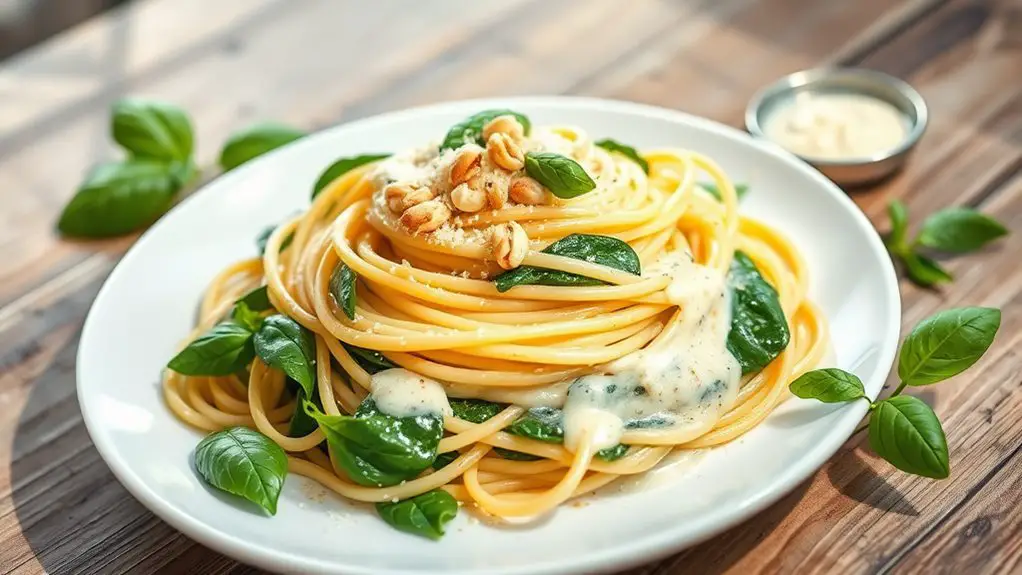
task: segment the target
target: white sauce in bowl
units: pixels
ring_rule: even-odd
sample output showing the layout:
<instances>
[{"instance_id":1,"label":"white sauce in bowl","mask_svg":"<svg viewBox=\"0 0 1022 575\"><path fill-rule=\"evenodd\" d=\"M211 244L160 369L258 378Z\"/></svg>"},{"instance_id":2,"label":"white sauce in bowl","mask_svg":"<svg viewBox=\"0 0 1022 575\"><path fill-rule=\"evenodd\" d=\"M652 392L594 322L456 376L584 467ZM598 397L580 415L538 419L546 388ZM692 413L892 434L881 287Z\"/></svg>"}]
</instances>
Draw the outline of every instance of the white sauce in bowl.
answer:
<instances>
[{"instance_id":1,"label":"white sauce in bowl","mask_svg":"<svg viewBox=\"0 0 1022 575\"><path fill-rule=\"evenodd\" d=\"M909 131L909 119L892 104L869 95L849 93L822 93L805 92L797 94L790 100L779 105L769 113L763 123L763 132L767 137L793 153L812 158L828 160L838 160L869 157L892 150L904 141Z\"/></svg>"}]
</instances>

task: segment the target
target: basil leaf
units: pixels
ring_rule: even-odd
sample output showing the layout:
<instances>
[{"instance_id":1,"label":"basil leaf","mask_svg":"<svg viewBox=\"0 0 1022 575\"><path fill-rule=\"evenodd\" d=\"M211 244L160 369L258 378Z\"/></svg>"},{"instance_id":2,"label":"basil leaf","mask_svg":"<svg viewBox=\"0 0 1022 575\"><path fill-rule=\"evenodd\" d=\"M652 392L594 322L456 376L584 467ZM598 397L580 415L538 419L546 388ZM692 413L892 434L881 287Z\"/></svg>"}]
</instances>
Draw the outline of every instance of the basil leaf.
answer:
<instances>
[{"instance_id":1,"label":"basil leaf","mask_svg":"<svg viewBox=\"0 0 1022 575\"><path fill-rule=\"evenodd\" d=\"M362 485L379 487L393 485L414 477L432 465L436 457L436 450L443 433L443 418L438 415L424 415L400 418L390 416L379 411L370 397L365 400L356 412L355 417L325 415L308 401L304 401L305 411L318 422L326 437L337 463L353 481Z\"/></svg>"},{"instance_id":2,"label":"basil leaf","mask_svg":"<svg viewBox=\"0 0 1022 575\"><path fill-rule=\"evenodd\" d=\"M637 164L641 167L644 173L649 174L649 164L638 152L635 148L611 139L605 139L595 142L595 145L609 151L618 153L623 155Z\"/></svg>"},{"instance_id":3,"label":"basil leaf","mask_svg":"<svg viewBox=\"0 0 1022 575\"><path fill-rule=\"evenodd\" d=\"M193 131L189 119L182 109L168 103L130 98L120 100L113 105L111 130L113 139L136 158L147 158L166 162L175 161L187 163L192 155L193 147Z\"/></svg>"},{"instance_id":4,"label":"basil leaf","mask_svg":"<svg viewBox=\"0 0 1022 575\"><path fill-rule=\"evenodd\" d=\"M816 399L825 403L838 403L850 401L866 397L864 387L860 379L854 374L835 368L827 368L810 371L800 376L789 385L791 392L798 397L805 399Z\"/></svg>"},{"instance_id":5,"label":"basil leaf","mask_svg":"<svg viewBox=\"0 0 1022 575\"><path fill-rule=\"evenodd\" d=\"M964 253L979 249L988 243L1005 235L1009 232L1001 223L982 213L968 208L950 208L932 214L924 222L917 240L920 245L947 252Z\"/></svg>"},{"instance_id":6,"label":"basil leaf","mask_svg":"<svg viewBox=\"0 0 1022 575\"><path fill-rule=\"evenodd\" d=\"M244 498L266 509L271 515L275 515L279 496L288 471L287 457L283 449L262 433L243 427L235 427L208 435L197 446L194 455L195 468L206 483L221 490Z\"/></svg>"},{"instance_id":7,"label":"basil leaf","mask_svg":"<svg viewBox=\"0 0 1022 575\"><path fill-rule=\"evenodd\" d=\"M316 379L315 364L315 342L313 334L304 328L296 321L284 315L276 314L264 319L259 331L255 333L254 340L255 353L268 365L280 369L291 378L298 382L309 398L313 396Z\"/></svg>"},{"instance_id":8,"label":"basil leaf","mask_svg":"<svg viewBox=\"0 0 1022 575\"><path fill-rule=\"evenodd\" d=\"M722 201L722 197L720 191L714 182L700 182L698 185L719 201ZM738 183L734 185L737 200L741 201L745 196L749 190L749 185L742 183Z\"/></svg>"},{"instance_id":9,"label":"basil leaf","mask_svg":"<svg viewBox=\"0 0 1022 575\"><path fill-rule=\"evenodd\" d=\"M496 447L495 446L494 452L502 458L504 459L516 461L536 461L543 458L534 455L517 451Z\"/></svg>"},{"instance_id":10,"label":"basil leaf","mask_svg":"<svg viewBox=\"0 0 1022 575\"><path fill-rule=\"evenodd\" d=\"M895 199L890 201L887 207L888 216L890 221L891 229L887 240L892 249L904 249L908 228L908 219L907 208L904 203L899 200Z\"/></svg>"},{"instance_id":11,"label":"basil leaf","mask_svg":"<svg viewBox=\"0 0 1022 575\"><path fill-rule=\"evenodd\" d=\"M549 407L535 407L530 409L522 416L504 430L509 433L548 443L562 443L564 434L562 423L562 415L561 410Z\"/></svg>"},{"instance_id":12,"label":"basil leaf","mask_svg":"<svg viewBox=\"0 0 1022 575\"><path fill-rule=\"evenodd\" d=\"M376 508L381 518L387 523L398 530L436 540L440 539L444 535L445 525L457 515L458 509L458 501L443 489L435 489L430 491L396 503L382 502L376 503Z\"/></svg>"},{"instance_id":13,"label":"basil leaf","mask_svg":"<svg viewBox=\"0 0 1022 575\"><path fill-rule=\"evenodd\" d=\"M542 251L544 253L573 258L610 267L637 275L641 274L640 260L632 248L626 243L616 238L606 236L583 234L573 234L555 242ZM529 266L521 266L501 274L493 280L499 292L505 292L518 285L583 286L602 285L602 281L567 272Z\"/></svg>"},{"instance_id":14,"label":"basil leaf","mask_svg":"<svg viewBox=\"0 0 1022 575\"><path fill-rule=\"evenodd\" d=\"M264 255L270 237L277 227L276 225L271 225L262 230L256 238L255 242L260 256ZM290 233L281 243L280 250L282 253L292 242L294 237L294 233Z\"/></svg>"},{"instance_id":15,"label":"basil leaf","mask_svg":"<svg viewBox=\"0 0 1022 575\"><path fill-rule=\"evenodd\" d=\"M247 127L232 134L228 139L221 151L219 162L224 172L229 171L261 155L306 136L306 131L276 123L259 123Z\"/></svg>"},{"instance_id":16,"label":"basil leaf","mask_svg":"<svg viewBox=\"0 0 1022 575\"><path fill-rule=\"evenodd\" d=\"M506 406L496 403L483 400L473 399L448 399L454 416L458 418L472 423L479 424L499 414Z\"/></svg>"},{"instance_id":17,"label":"basil leaf","mask_svg":"<svg viewBox=\"0 0 1022 575\"><path fill-rule=\"evenodd\" d=\"M525 157L525 169L527 174L539 182L548 189L556 196L563 199L573 198L589 192L596 188L596 184L580 164L566 156L549 152L528 152Z\"/></svg>"},{"instance_id":18,"label":"basil leaf","mask_svg":"<svg viewBox=\"0 0 1022 575\"><path fill-rule=\"evenodd\" d=\"M312 196L313 200L325 187L338 178L350 171L354 169L373 162L387 158L391 154L367 154L351 157L346 157L337 160L325 169L318 178L313 188Z\"/></svg>"},{"instance_id":19,"label":"basil leaf","mask_svg":"<svg viewBox=\"0 0 1022 575\"><path fill-rule=\"evenodd\" d=\"M268 296L268 287L264 285L254 289L235 302L238 304L243 303L250 309L254 311L267 311L273 308Z\"/></svg>"},{"instance_id":20,"label":"basil leaf","mask_svg":"<svg viewBox=\"0 0 1022 575\"><path fill-rule=\"evenodd\" d=\"M939 420L931 408L917 397L902 395L878 402L870 418L868 431L870 447L879 455L900 470L917 475L938 479L947 478L950 472L946 439Z\"/></svg>"},{"instance_id":21,"label":"basil leaf","mask_svg":"<svg viewBox=\"0 0 1022 575\"><path fill-rule=\"evenodd\" d=\"M347 317L352 320L355 320L356 298L356 288L357 276L347 265L342 262L335 269L331 277L329 284L329 289L338 306L342 309Z\"/></svg>"},{"instance_id":22,"label":"basil leaf","mask_svg":"<svg viewBox=\"0 0 1022 575\"><path fill-rule=\"evenodd\" d=\"M479 112L452 126L446 135L439 148L440 152L449 149L456 149L468 143L474 143L485 146L482 134L485 125L497 117L504 115L513 115L523 126L525 135L529 135L531 128L531 123L525 115L506 109L492 109Z\"/></svg>"},{"instance_id":23,"label":"basil leaf","mask_svg":"<svg viewBox=\"0 0 1022 575\"><path fill-rule=\"evenodd\" d=\"M628 445L620 444L613 447L606 448L597 452L597 457L609 462L614 461L623 457L627 454L630 449Z\"/></svg>"},{"instance_id":24,"label":"basil leaf","mask_svg":"<svg viewBox=\"0 0 1022 575\"><path fill-rule=\"evenodd\" d=\"M371 375L387 369L399 367L384 356L378 351L361 348L342 342L343 346L357 363L367 372Z\"/></svg>"},{"instance_id":25,"label":"basil leaf","mask_svg":"<svg viewBox=\"0 0 1022 575\"><path fill-rule=\"evenodd\" d=\"M435 470L442 469L457 459L460 453L456 451L449 451L451 452L440 453L437 455L431 467Z\"/></svg>"},{"instance_id":26,"label":"basil leaf","mask_svg":"<svg viewBox=\"0 0 1022 575\"><path fill-rule=\"evenodd\" d=\"M910 279L917 284L924 287L931 287L937 284L949 282L953 280L953 276L945 270L934 260L922 254L915 252L911 252L906 249L904 253L899 254L901 258Z\"/></svg>"},{"instance_id":27,"label":"basil leaf","mask_svg":"<svg viewBox=\"0 0 1022 575\"><path fill-rule=\"evenodd\" d=\"M252 332L257 331L261 326L263 319L259 313L253 310L243 301L239 301L235 305L232 311L231 316L232 321L244 327Z\"/></svg>"},{"instance_id":28,"label":"basil leaf","mask_svg":"<svg viewBox=\"0 0 1022 575\"><path fill-rule=\"evenodd\" d=\"M754 262L744 252L736 251L730 269L728 280L731 293L732 320L727 342L728 349L741 365L743 375L760 371L781 353L790 342L790 331L777 292L760 273Z\"/></svg>"},{"instance_id":29,"label":"basil leaf","mask_svg":"<svg viewBox=\"0 0 1022 575\"><path fill-rule=\"evenodd\" d=\"M109 237L129 233L150 224L170 208L174 195L182 186L168 164L151 160L128 160L98 165L90 172L70 202L65 206L58 223L58 228L63 234L81 237Z\"/></svg>"},{"instance_id":30,"label":"basil leaf","mask_svg":"<svg viewBox=\"0 0 1022 575\"><path fill-rule=\"evenodd\" d=\"M197 338L170 360L167 367L175 372L192 376L222 376L229 375L245 368L254 359L253 334L248 328L233 322L222 322Z\"/></svg>"},{"instance_id":31,"label":"basil leaf","mask_svg":"<svg viewBox=\"0 0 1022 575\"><path fill-rule=\"evenodd\" d=\"M904 340L899 357L898 374L903 383L913 386L929 385L954 376L971 367L987 350L993 341L1001 322L1001 311L995 308L968 307L946 310L938 313L919 323Z\"/></svg>"},{"instance_id":32,"label":"basil leaf","mask_svg":"<svg viewBox=\"0 0 1022 575\"><path fill-rule=\"evenodd\" d=\"M308 414L304 408L304 403L310 399L305 395L305 390L299 386L296 395L296 401L295 410L289 424L288 437L304 437L318 429L318 422ZM322 403L317 390L315 390L311 400L318 410L322 410Z\"/></svg>"}]
</instances>

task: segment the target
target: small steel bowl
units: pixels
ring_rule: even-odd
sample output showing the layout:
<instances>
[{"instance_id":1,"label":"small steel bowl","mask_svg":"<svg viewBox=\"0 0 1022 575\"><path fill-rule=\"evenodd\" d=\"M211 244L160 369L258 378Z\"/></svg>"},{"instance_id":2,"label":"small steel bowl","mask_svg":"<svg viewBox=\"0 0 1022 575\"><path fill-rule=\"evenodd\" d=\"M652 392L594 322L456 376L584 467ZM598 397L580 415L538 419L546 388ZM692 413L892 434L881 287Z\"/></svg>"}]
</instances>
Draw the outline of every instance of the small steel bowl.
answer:
<instances>
[{"instance_id":1,"label":"small steel bowl","mask_svg":"<svg viewBox=\"0 0 1022 575\"><path fill-rule=\"evenodd\" d=\"M823 93L853 93L871 96L890 103L908 118L909 128L903 141L893 149L868 157L841 159L824 159L795 154L818 169L837 184L850 187L874 183L891 175L901 168L925 130L928 119L927 106L921 95L907 83L884 73L860 68L820 68L793 73L762 89L751 100L746 110L745 118L747 130L754 136L769 140L763 130L763 122L774 109L800 93L808 92Z\"/></svg>"}]
</instances>

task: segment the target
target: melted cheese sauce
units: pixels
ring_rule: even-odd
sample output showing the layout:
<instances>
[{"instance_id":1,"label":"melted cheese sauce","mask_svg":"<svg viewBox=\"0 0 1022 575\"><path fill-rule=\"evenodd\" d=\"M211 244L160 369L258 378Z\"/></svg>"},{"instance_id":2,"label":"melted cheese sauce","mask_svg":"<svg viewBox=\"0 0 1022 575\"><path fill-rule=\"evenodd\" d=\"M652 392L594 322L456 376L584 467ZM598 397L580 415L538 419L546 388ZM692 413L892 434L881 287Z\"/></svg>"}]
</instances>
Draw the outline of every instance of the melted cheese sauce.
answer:
<instances>
[{"instance_id":1,"label":"melted cheese sauce","mask_svg":"<svg viewBox=\"0 0 1022 575\"><path fill-rule=\"evenodd\" d=\"M801 93L769 115L764 122L763 129L765 135L790 151L800 155L822 159L864 158L889 151L904 141L909 129L907 117L891 104L876 98L858 94Z\"/></svg>"},{"instance_id":2,"label":"melted cheese sauce","mask_svg":"<svg viewBox=\"0 0 1022 575\"><path fill-rule=\"evenodd\" d=\"M571 384L563 407L563 420L566 448L576 452L582 441L591 441L598 450L618 444L626 430L648 428L701 431L708 429L729 409L736 399L741 377L740 365L727 349L726 340L730 325L730 300L724 276L709 268L694 263L684 254L668 254L647 272L667 275L673 279L666 292L670 301L682 309L680 320L649 347L604 366L605 373L580 377Z\"/></svg>"},{"instance_id":3,"label":"melted cheese sauce","mask_svg":"<svg viewBox=\"0 0 1022 575\"><path fill-rule=\"evenodd\" d=\"M395 368L378 372L371 376L371 394L379 410L394 417L404 417L439 414L450 415L452 411L446 394L442 385L436 381L401 368Z\"/></svg>"}]
</instances>

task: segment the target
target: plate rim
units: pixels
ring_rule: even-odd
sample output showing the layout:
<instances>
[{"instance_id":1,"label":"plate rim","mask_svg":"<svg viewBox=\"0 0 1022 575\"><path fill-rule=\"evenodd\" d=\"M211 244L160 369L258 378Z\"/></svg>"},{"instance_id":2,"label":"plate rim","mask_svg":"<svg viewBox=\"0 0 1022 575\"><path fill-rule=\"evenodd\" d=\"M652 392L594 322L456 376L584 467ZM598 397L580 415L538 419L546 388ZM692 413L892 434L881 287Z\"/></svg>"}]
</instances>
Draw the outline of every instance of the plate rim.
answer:
<instances>
[{"instance_id":1,"label":"plate rim","mask_svg":"<svg viewBox=\"0 0 1022 575\"><path fill-rule=\"evenodd\" d=\"M469 107L487 108L525 106L585 108L595 113L623 113L675 124L681 123L739 140L807 175L842 205L867 238L866 245L882 264L884 293L888 294L887 329L877 352L877 369L888 368L883 377L890 373L900 339L901 297L896 274L877 230L850 197L813 167L769 143L728 125L679 110L622 100L574 96L536 96L461 99L411 107L333 124L213 179L181 201L136 239L114 267L95 296L82 327L76 359L76 393L85 426L91 440L106 465L126 490L148 510L193 540L244 563L273 570L366 575L382 573L375 568L303 557L298 562L267 547L253 544L211 526L174 507L132 471L127 459L121 458L112 442L99 430L102 424L87 406L82 359L91 346L83 345L97 328L97 306L149 236L168 223L181 207L213 188L228 188L255 165L300 146L312 146L332 132L374 122L396 122L408 117L436 114ZM674 528L621 544L594 550L585 556L509 568L461 569L450 573L523 574L592 573L623 569L658 559L700 543L752 518L814 475L848 439L868 407L858 401L842 411L831 432L798 460L798 468L743 506L732 506L709 521L703 515L695 521L709 523L697 537L687 537ZM424 573L420 571L387 568L386 573L397 575ZM879 384L871 400L883 389Z\"/></svg>"}]
</instances>

